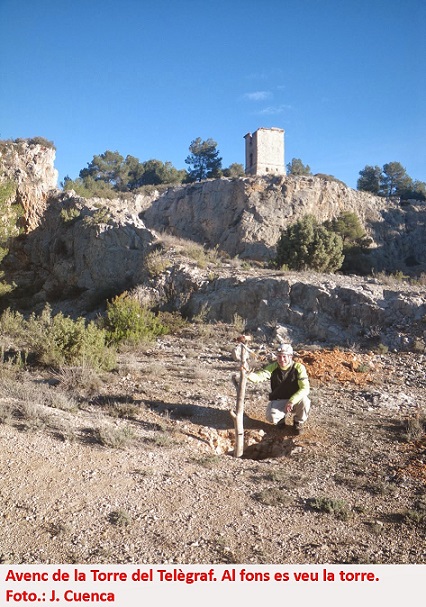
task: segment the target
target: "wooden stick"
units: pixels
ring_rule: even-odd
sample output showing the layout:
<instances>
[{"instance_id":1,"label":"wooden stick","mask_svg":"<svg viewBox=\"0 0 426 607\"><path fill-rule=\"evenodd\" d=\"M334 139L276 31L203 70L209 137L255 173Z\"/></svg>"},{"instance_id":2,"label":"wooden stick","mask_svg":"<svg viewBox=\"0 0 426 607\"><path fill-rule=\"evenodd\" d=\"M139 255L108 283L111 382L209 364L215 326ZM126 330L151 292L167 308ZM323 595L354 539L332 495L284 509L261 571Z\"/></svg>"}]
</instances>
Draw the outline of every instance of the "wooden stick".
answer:
<instances>
[{"instance_id":1,"label":"wooden stick","mask_svg":"<svg viewBox=\"0 0 426 607\"><path fill-rule=\"evenodd\" d=\"M234 457L240 457L243 455L244 447L244 428L243 424L244 408L244 403L247 379L246 376L246 368L245 366L250 354L249 349L242 343L240 349L241 359L240 374L237 389L237 394L236 411L230 411L234 421L235 435Z\"/></svg>"}]
</instances>

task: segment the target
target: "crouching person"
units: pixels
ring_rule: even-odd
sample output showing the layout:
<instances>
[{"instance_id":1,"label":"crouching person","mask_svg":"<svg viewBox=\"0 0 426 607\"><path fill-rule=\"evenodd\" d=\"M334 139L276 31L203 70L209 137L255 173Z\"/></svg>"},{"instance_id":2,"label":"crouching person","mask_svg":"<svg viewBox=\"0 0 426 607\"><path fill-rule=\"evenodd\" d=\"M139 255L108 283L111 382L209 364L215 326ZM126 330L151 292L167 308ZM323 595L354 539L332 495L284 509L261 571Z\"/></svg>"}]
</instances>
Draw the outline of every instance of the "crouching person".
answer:
<instances>
[{"instance_id":1,"label":"crouching person","mask_svg":"<svg viewBox=\"0 0 426 607\"><path fill-rule=\"evenodd\" d=\"M291 412L294 416L294 429L297 435L301 433L309 414L311 402L308 396L310 392L309 380L305 366L301 363L293 361L293 347L288 344L281 344L276 351L276 361L268 365L262 370L248 374L247 379L254 383L270 380L271 390L266 411L267 421L275 425L285 424L285 416Z\"/></svg>"}]
</instances>

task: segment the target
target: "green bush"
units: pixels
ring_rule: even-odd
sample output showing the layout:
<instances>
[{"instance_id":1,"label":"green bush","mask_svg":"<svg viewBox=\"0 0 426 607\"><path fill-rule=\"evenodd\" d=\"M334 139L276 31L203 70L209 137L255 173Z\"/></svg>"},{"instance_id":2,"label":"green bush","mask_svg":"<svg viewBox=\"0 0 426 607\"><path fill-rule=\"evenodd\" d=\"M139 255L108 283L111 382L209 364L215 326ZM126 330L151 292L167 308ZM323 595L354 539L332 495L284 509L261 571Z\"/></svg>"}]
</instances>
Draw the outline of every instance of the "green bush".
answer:
<instances>
[{"instance_id":1,"label":"green bush","mask_svg":"<svg viewBox=\"0 0 426 607\"><path fill-rule=\"evenodd\" d=\"M108 224L111 220L111 216L107 208L101 208L94 211L92 215L86 215L83 220L84 224L90 226L95 226L103 224Z\"/></svg>"},{"instance_id":2,"label":"green bush","mask_svg":"<svg viewBox=\"0 0 426 607\"><path fill-rule=\"evenodd\" d=\"M44 147L56 149L54 142L40 136L36 136L34 137L25 139L23 138L18 138L14 140L9 140L4 143L26 144L30 146L33 145L39 145Z\"/></svg>"},{"instance_id":3,"label":"green bush","mask_svg":"<svg viewBox=\"0 0 426 607\"><path fill-rule=\"evenodd\" d=\"M62 313L52 316L51 307L47 306L39 316L32 314L27 321L19 312L13 312L9 309L4 312L0 318L0 327L3 336L7 335L13 343L16 349L31 352L39 363L57 368L67 365L85 366L97 369L111 370L115 365L115 351L107 346L107 332L92 321L86 324L85 319L80 317L76 320L66 317Z\"/></svg>"},{"instance_id":4,"label":"green bush","mask_svg":"<svg viewBox=\"0 0 426 607\"><path fill-rule=\"evenodd\" d=\"M57 367L65 364L70 365L80 365L109 370L115 366L115 353L107 345L107 333L92 321L88 323L81 317L74 321L60 313L52 317L48 308L39 318L31 316L28 322L30 335L35 335L33 346L41 363Z\"/></svg>"},{"instance_id":5,"label":"green bush","mask_svg":"<svg viewBox=\"0 0 426 607\"><path fill-rule=\"evenodd\" d=\"M352 244L365 238L365 231L356 213L350 212L342 212L339 216L324 224L326 228L339 234L342 238L344 245L348 244Z\"/></svg>"},{"instance_id":6,"label":"green bush","mask_svg":"<svg viewBox=\"0 0 426 607\"><path fill-rule=\"evenodd\" d=\"M0 214L1 218L0 227L0 263L8 253L11 239L19 235L22 231L20 225L20 220L24 213L22 206L14 201L17 186L13 181L7 180L0 183ZM13 290L14 285L4 281L4 273L0 271L0 298Z\"/></svg>"},{"instance_id":7,"label":"green bush","mask_svg":"<svg viewBox=\"0 0 426 607\"><path fill-rule=\"evenodd\" d=\"M8 180L6 181L0 182L0 202L2 205L9 200L10 200L14 197L16 190L17 186L16 185L13 181Z\"/></svg>"},{"instance_id":8,"label":"green bush","mask_svg":"<svg viewBox=\"0 0 426 607\"><path fill-rule=\"evenodd\" d=\"M48 140L43 137L38 136L28 139L28 144L31 145L40 145L49 148L57 149L53 141Z\"/></svg>"},{"instance_id":9,"label":"green bush","mask_svg":"<svg viewBox=\"0 0 426 607\"><path fill-rule=\"evenodd\" d=\"M173 312L164 311L160 311L158 315L158 319L162 325L166 328L167 333L175 335L180 333L186 329L187 329L190 323L183 317L181 313L177 311Z\"/></svg>"},{"instance_id":10,"label":"green bush","mask_svg":"<svg viewBox=\"0 0 426 607\"><path fill-rule=\"evenodd\" d=\"M350 508L344 500L331 498L327 497L316 497L314 498L308 498L307 503L308 507L314 510L331 514L335 515L338 519L347 520L350 512Z\"/></svg>"},{"instance_id":11,"label":"green bush","mask_svg":"<svg viewBox=\"0 0 426 607\"><path fill-rule=\"evenodd\" d=\"M8 308L0 315L0 332L3 342L4 340L16 342L21 345L27 345L27 334L24 317L19 313Z\"/></svg>"},{"instance_id":12,"label":"green bush","mask_svg":"<svg viewBox=\"0 0 426 607\"><path fill-rule=\"evenodd\" d=\"M146 256L144 264L147 271L150 277L153 278L160 276L163 272L169 268L171 264L171 262L163 252L163 251L157 249L151 252Z\"/></svg>"},{"instance_id":13,"label":"green bush","mask_svg":"<svg viewBox=\"0 0 426 607\"><path fill-rule=\"evenodd\" d=\"M357 273L363 275L368 274L371 270L371 263L368 258L369 248L373 240L368 237L357 214L352 212L342 212L339 216L330 221L328 221L323 224L326 229L335 233L342 237L343 245L343 249L344 261L341 268L342 273Z\"/></svg>"},{"instance_id":14,"label":"green bush","mask_svg":"<svg viewBox=\"0 0 426 607\"><path fill-rule=\"evenodd\" d=\"M68 208L63 208L60 213L60 215L64 223L71 223L80 218L81 213L79 209L75 207L72 207Z\"/></svg>"},{"instance_id":15,"label":"green bush","mask_svg":"<svg viewBox=\"0 0 426 607\"><path fill-rule=\"evenodd\" d=\"M168 329L163 325L153 312L142 306L137 300L132 298L126 291L107 304L107 310L104 324L108 342L116 345L123 343L134 344L151 341L160 335L167 333Z\"/></svg>"},{"instance_id":16,"label":"green bush","mask_svg":"<svg viewBox=\"0 0 426 607\"><path fill-rule=\"evenodd\" d=\"M0 262L8 252L10 240L14 237L18 236L22 231L19 222L24 212L21 205L13 202L17 187L15 183L11 181L0 182L0 213L2 220L0 223Z\"/></svg>"},{"instance_id":17,"label":"green bush","mask_svg":"<svg viewBox=\"0 0 426 607\"><path fill-rule=\"evenodd\" d=\"M83 179L80 177L72 181L69 177L65 177L63 184L63 191L69 191L73 190L78 196L85 198L100 197L98 198L112 199L117 198L118 194L111 186L103 181L97 181L91 177L87 177Z\"/></svg>"},{"instance_id":18,"label":"green bush","mask_svg":"<svg viewBox=\"0 0 426 607\"><path fill-rule=\"evenodd\" d=\"M311 215L306 215L283 231L277 244L276 263L279 267L285 266L289 269L300 271L310 269L320 272L334 272L340 269L344 260L342 239L340 235L328 230Z\"/></svg>"},{"instance_id":19,"label":"green bush","mask_svg":"<svg viewBox=\"0 0 426 607\"><path fill-rule=\"evenodd\" d=\"M320 173L318 173L314 175L315 177L320 178L326 181L339 183L340 184L346 186L346 184L345 183L334 176L332 175Z\"/></svg>"}]
</instances>

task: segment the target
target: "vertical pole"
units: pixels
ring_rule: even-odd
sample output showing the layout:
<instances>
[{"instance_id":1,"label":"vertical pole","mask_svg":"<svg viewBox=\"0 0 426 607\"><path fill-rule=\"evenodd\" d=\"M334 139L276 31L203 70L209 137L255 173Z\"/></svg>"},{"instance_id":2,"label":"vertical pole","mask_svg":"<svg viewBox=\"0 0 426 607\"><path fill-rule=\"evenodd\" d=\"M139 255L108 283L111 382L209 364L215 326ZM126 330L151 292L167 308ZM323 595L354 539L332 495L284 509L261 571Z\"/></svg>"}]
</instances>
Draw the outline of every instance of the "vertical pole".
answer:
<instances>
[{"instance_id":1,"label":"vertical pole","mask_svg":"<svg viewBox=\"0 0 426 607\"><path fill-rule=\"evenodd\" d=\"M236 411L231 411L231 415L234 419L235 437L234 457L240 457L243 455L244 445L244 428L243 423L244 407L244 403L247 379L246 374L246 369L245 365L249 354L248 350L242 342L240 346L241 361L240 372L237 390L237 394Z\"/></svg>"}]
</instances>

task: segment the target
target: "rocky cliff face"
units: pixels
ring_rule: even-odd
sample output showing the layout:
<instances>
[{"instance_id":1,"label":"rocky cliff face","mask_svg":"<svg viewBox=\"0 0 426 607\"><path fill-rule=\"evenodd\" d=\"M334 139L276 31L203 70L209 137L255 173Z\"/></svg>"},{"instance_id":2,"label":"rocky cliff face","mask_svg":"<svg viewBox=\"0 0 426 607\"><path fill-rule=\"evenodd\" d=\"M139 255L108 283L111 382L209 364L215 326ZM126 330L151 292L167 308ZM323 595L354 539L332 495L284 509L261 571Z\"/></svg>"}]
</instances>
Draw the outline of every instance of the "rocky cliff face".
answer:
<instances>
[{"instance_id":1,"label":"rocky cliff face","mask_svg":"<svg viewBox=\"0 0 426 607\"><path fill-rule=\"evenodd\" d=\"M183 187L170 189L151 205L143 215L147 227L168 232L180 237L193 239L210 247L217 246L231 256L250 259L267 260L274 257L276 244L283 229L307 213L315 216L320 222L334 218L344 211L353 212L357 214L374 243L369 258L369 265L377 270L416 272L426 271L426 234L424 227L426 212L426 204L407 204L404 208L395 202L363 192L356 191L339 182L311 176L282 176L249 178L233 180L214 180Z\"/></svg>"},{"instance_id":2,"label":"rocky cliff face","mask_svg":"<svg viewBox=\"0 0 426 607\"><path fill-rule=\"evenodd\" d=\"M24 226L26 231L31 231L38 226L46 208L49 192L57 187L58 173L54 166L56 152L53 146L35 143L30 140L17 141L2 141L0 147L0 179L14 181L17 185L16 202L20 203L24 211Z\"/></svg>"},{"instance_id":3,"label":"rocky cliff face","mask_svg":"<svg viewBox=\"0 0 426 607\"><path fill-rule=\"evenodd\" d=\"M83 314L101 304L105 298L135 286L140 279L145 257L155 236L141 221L131 201L124 207L122 202L94 199L88 201L69 193L53 194L48 200L42 224L30 233L16 239L3 263L3 267L9 280L13 280L17 286L13 293L13 302L19 306L39 311L48 301L56 309L64 309L69 315Z\"/></svg>"},{"instance_id":4,"label":"rocky cliff face","mask_svg":"<svg viewBox=\"0 0 426 607\"><path fill-rule=\"evenodd\" d=\"M301 344L312 343L329 346L376 348L380 344L398 350L408 350L414 347L422 351L426 344L426 298L424 285L393 280L386 283L371 277L328 275L309 272L279 272L271 270L238 267L232 260L221 264L210 263L202 270L195 261L177 257L173 251L167 269L153 279L140 284L133 292L142 301L165 310L180 310L188 318L202 318L211 322L220 321L232 324L238 319L244 321L247 330L270 341L279 339Z\"/></svg>"},{"instance_id":5,"label":"rocky cliff face","mask_svg":"<svg viewBox=\"0 0 426 607\"><path fill-rule=\"evenodd\" d=\"M232 257L237 256L244 258L263 260L272 258L281 230L305 214L310 213L322 221L333 218L344 210L361 210L362 220L379 221L381 200L367 194L356 192L338 183L312 177L281 176L248 178L233 180L214 180L179 188L173 188L160 197L144 214L144 220L147 226L167 231L181 237L194 239L210 247L218 246Z\"/></svg>"},{"instance_id":6,"label":"rocky cliff face","mask_svg":"<svg viewBox=\"0 0 426 607\"><path fill-rule=\"evenodd\" d=\"M96 314L106 298L128 289L145 304L162 310L180 311L189 318L203 317L208 321L234 322L235 318L243 319L250 332L260 332L267 339L282 338L297 343L314 343L328 345L373 347L381 344L397 349L423 348L426 341L426 299L424 286L399 282L389 286L374 278L308 273L280 272L258 268L243 269L242 261L214 259L203 264L192 258L180 240L158 238L156 233L145 226L138 214L142 200L127 201L125 206L114 201L96 200L86 201L69 193L64 193L49 200L43 223L39 228L17 239L3 264L9 278L18 285L8 302L11 306L40 312L48 301L56 312L60 310L71 316ZM154 263L149 264L150 254L154 254Z\"/></svg>"}]
</instances>

